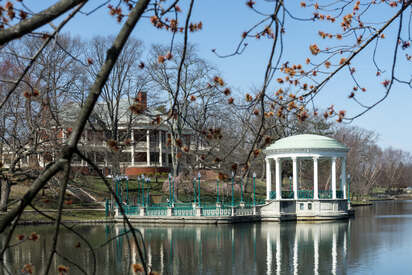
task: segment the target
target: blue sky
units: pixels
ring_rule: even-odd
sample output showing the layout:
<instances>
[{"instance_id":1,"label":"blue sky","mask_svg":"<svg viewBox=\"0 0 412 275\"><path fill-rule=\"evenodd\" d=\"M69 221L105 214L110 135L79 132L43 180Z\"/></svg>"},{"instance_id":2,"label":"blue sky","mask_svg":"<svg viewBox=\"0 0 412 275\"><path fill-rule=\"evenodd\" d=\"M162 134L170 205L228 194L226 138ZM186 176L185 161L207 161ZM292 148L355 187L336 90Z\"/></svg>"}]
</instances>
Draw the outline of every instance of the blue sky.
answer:
<instances>
[{"instance_id":1,"label":"blue sky","mask_svg":"<svg viewBox=\"0 0 412 275\"><path fill-rule=\"evenodd\" d=\"M233 51L239 40L242 32L247 29L260 18L247 8L244 0L199 0L195 6L192 17L194 22L203 21L203 31L191 34L189 38L191 42L196 44L199 51L199 55L213 64L221 71L223 79L235 90L244 93L262 85L263 77L271 41L266 39L248 41L249 45L247 49L242 55L223 59L217 57L210 49L216 49L220 53L229 53ZM375 131L379 134L379 144L383 147L391 146L412 152L412 139L411 114L412 90L406 86L400 85L395 85L388 98L374 109L357 119L351 124ZM288 60L292 63L299 63L303 64L306 57L312 58L308 48L315 41L321 48L329 46L331 40L322 40L318 35L318 30L331 31L336 27L323 23L310 23L300 22L286 26L284 61ZM108 15L108 9L104 7L88 17L80 14L64 28L64 31L87 39L97 35L106 35L115 34L121 26L116 20ZM347 97L353 86L346 72L337 75L323 90L315 102L322 109L334 103L337 110L344 109L349 117L362 110ZM384 93L381 83L385 78L385 74L378 80L375 75L376 71L371 64L370 55L372 47L369 48L352 63L357 68L356 75L362 84L369 90L361 95L361 99L368 103L372 103ZM148 18L143 18L133 33L134 37L143 41L147 50L154 43L167 43L170 38L170 33L155 29L150 24ZM394 45L392 37L396 30L395 26L385 32L386 37L378 51L378 62L388 70L391 58L391 51ZM367 19L378 21L391 17L395 9L381 8ZM397 69L402 76L411 76L410 67L402 61ZM311 14L313 10L309 8L303 10L297 6L289 6L291 10L302 16ZM53 1L38 1L30 6L35 11L42 9ZM270 11L272 5L264 1L257 1L257 7L265 11ZM106 1L95 0L87 4L84 10L88 11ZM290 5L297 4L301 1L292 1Z\"/></svg>"}]
</instances>

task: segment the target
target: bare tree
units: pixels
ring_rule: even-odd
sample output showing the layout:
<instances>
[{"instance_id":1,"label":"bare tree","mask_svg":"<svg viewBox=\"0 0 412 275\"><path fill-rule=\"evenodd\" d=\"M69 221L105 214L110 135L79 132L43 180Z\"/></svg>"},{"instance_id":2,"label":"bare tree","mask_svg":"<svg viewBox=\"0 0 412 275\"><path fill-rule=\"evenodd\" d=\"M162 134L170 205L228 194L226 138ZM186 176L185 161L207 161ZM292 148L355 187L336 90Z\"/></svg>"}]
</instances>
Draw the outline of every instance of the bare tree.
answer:
<instances>
[{"instance_id":1,"label":"bare tree","mask_svg":"<svg viewBox=\"0 0 412 275\"><path fill-rule=\"evenodd\" d=\"M143 89L146 83L144 78L140 77L138 72L140 71L138 67L142 49L142 42L135 39L129 39L125 45L122 52L113 68L107 81L105 82L100 99L94 111L93 119L89 121L93 130L103 131L105 140L111 144L111 149L117 148L111 151L109 161L115 175L120 174L120 158L125 144L130 143L131 126L137 116L128 108L134 104L139 92ZM91 80L95 78L99 72L100 67L105 63L105 53L110 46L114 42L114 37L95 37L87 46L86 50L90 65L88 69Z\"/></svg>"},{"instance_id":2,"label":"bare tree","mask_svg":"<svg viewBox=\"0 0 412 275\"><path fill-rule=\"evenodd\" d=\"M219 106L225 105L222 85L220 85L213 80L217 74L217 70L201 58L197 56L194 45L189 45L186 50L186 57L183 56L184 46L175 46L173 52L169 52L169 48L157 45L152 47L151 53L148 59L148 64L145 71L150 79L152 90L157 92L153 95L153 104L167 106L164 110L168 118L166 122L171 130L171 134L168 141L171 151L173 172L176 176L181 170L182 159L187 159L183 162L187 167L188 163L194 170L195 167L200 168L199 164L202 162L199 157L204 150L202 149L206 144L207 131L209 127L214 128L218 128L214 124L220 111ZM181 73L180 82L177 84L179 77L179 73ZM178 65L183 64L180 71ZM207 148L212 148L208 144Z\"/></svg>"}]
</instances>

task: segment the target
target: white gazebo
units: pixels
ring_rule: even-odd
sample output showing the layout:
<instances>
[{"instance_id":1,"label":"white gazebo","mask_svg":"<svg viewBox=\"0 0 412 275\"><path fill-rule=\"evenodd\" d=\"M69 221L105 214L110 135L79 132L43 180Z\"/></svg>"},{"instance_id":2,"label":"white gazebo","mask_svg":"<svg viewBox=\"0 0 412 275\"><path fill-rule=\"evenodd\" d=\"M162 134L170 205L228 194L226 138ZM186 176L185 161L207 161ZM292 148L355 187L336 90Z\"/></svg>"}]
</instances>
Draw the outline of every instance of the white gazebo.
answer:
<instances>
[{"instance_id":1,"label":"white gazebo","mask_svg":"<svg viewBox=\"0 0 412 275\"><path fill-rule=\"evenodd\" d=\"M300 212L303 216L318 215L322 212L329 212L347 211L346 164L346 156L349 149L343 144L332 138L318 135L306 134L301 134L284 138L277 141L265 149L266 159L266 199L269 204L272 202L285 202L277 205L278 212L294 212L298 217ZM299 190L298 177L298 166L299 160L307 160L309 159L313 161L313 190ZM319 159L327 159L331 161L331 190L323 191L319 190ZM292 191L286 191L282 192L282 161L292 160L292 178L293 186ZM340 159L341 166L341 191L337 193L337 162ZM275 190L272 191L272 172L275 168Z\"/></svg>"}]
</instances>

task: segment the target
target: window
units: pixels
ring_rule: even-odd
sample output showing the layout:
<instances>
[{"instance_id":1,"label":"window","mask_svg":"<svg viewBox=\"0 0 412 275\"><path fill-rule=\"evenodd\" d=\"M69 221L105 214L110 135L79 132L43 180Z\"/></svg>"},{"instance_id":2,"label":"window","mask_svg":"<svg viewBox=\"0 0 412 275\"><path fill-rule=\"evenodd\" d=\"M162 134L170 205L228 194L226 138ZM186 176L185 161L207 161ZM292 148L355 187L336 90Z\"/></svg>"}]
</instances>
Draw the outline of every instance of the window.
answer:
<instances>
[{"instance_id":1,"label":"window","mask_svg":"<svg viewBox=\"0 0 412 275\"><path fill-rule=\"evenodd\" d=\"M167 132L163 131L162 132L162 143L165 144L166 142L166 138Z\"/></svg>"},{"instance_id":2,"label":"window","mask_svg":"<svg viewBox=\"0 0 412 275\"><path fill-rule=\"evenodd\" d=\"M95 152L96 156L96 161L97 163L101 163L105 162L105 153L103 152Z\"/></svg>"},{"instance_id":3,"label":"window","mask_svg":"<svg viewBox=\"0 0 412 275\"><path fill-rule=\"evenodd\" d=\"M312 203L308 203L308 210L312 210Z\"/></svg>"},{"instance_id":4,"label":"window","mask_svg":"<svg viewBox=\"0 0 412 275\"><path fill-rule=\"evenodd\" d=\"M129 152L121 152L120 155L120 162L131 162L131 153Z\"/></svg>"},{"instance_id":5,"label":"window","mask_svg":"<svg viewBox=\"0 0 412 275\"><path fill-rule=\"evenodd\" d=\"M134 129L134 141L137 142L146 141L146 130L144 130Z\"/></svg>"},{"instance_id":6,"label":"window","mask_svg":"<svg viewBox=\"0 0 412 275\"><path fill-rule=\"evenodd\" d=\"M157 152L151 152L150 155L150 161L153 162L159 162L159 153Z\"/></svg>"},{"instance_id":7,"label":"window","mask_svg":"<svg viewBox=\"0 0 412 275\"><path fill-rule=\"evenodd\" d=\"M47 152L43 154L44 160L45 162L49 162L53 160L52 154Z\"/></svg>"},{"instance_id":8,"label":"window","mask_svg":"<svg viewBox=\"0 0 412 275\"><path fill-rule=\"evenodd\" d=\"M155 130L151 130L150 133L150 142L153 143L158 144L159 142L158 136L159 137L158 131Z\"/></svg>"},{"instance_id":9,"label":"window","mask_svg":"<svg viewBox=\"0 0 412 275\"><path fill-rule=\"evenodd\" d=\"M134 161L137 162L146 162L147 160L147 153L145 152L135 152L134 155Z\"/></svg>"},{"instance_id":10,"label":"window","mask_svg":"<svg viewBox=\"0 0 412 275\"><path fill-rule=\"evenodd\" d=\"M300 203L300 210L304 210L304 203Z\"/></svg>"},{"instance_id":11,"label":"window","mask_svg":"<svg viewBox=\"0 0 412 275\"><path fill-rule=\"evenodd\" d=\"M189 146L190 144L190 135L185 135L183 136L184 144L185 145Z\"/></svg>"}]
</instances>

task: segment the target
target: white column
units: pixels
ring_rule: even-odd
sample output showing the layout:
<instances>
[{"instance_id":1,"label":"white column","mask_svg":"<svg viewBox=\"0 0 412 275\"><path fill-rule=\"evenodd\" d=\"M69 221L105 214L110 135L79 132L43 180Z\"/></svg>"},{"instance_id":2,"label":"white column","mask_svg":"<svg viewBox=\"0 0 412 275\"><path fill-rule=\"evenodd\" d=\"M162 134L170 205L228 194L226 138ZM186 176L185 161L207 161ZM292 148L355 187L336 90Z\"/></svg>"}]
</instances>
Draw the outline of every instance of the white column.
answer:
<instances>
[{"instance_id":1,"label":"white column","mask_svg":"<svg viewBox=\"0 0 412 275\"><path fill-rule=\"evenodd\" d=\"M147 166L150 166L150 132L148 129L146 132L147 151Z\"/></svg>"},{"instance_id":2,"label":"white column","mask_svg":"<svg viewBox=\"0 0 412 275\"><path fill-rule=\"evenodd\" d=\"M134 134L134 129L131 129L131 139L132 143L131 150L131 165L134 166L134 161L135 163L134 156L135 149Z\"/></svg>"},{"instance_id":3,"label":"white column","mask_svg":"<svg viewBox=\"0 0 412 275\"><path fill-rule=\"evenodd\" d=\"M346 184L346 157L343 157L342 160L342 169L341 173L342 177L342 185L343 199L347 199Z\"/></svg>"},{"instance_id":4,"label":"white column","mask_svg":"<svg viewBox=\"0 0 412 275\"><path fill-rule=\"evenodd\" d=\"M293 185L294 199L297 200L298 198L298 178L297 159L296 157L292 157L293 163Z\"/></svg>"},{"instance_id":5,"label":"white column","mask_svg":"<svg viewBox=\"0 0 412 275\"><path fill-rule=\"evenodd\" d=\"M336 157L333 157L332 160L332 169L331 173L332 179L332 199L336 199Z\"/></svg>"},{"instance_id":6,"label":"white column","mask_svg":"<svg viewBox=\"0 0 412 275\"><path fill-rule=\"evenodd\" d=\"M282 170L281 163L281 159L277 158L275 159L276 163L276 199L279 200L282 198L281 195L281 187L282 173L281 168Z\"/></svg>"},{"instance_id":7,"label":"white column","mask_svg":"<svg viewBox=\"0 0 412 275\"><path fill-rule=\"evenodd\" d=\"M162 132L163 131L159 130L159 165L162 166L163 166L162 149Z\"/></svg>"},{"instance_id":8,"label":"white column","mask_svg":"<svg viewBox=\"0 0 412 275\"><path fill-rule=\"evenodd\" d=\"M315 200L319 199L318 184L318 157L313 157L314 167L314 192L313 199Z\"/></svg>"},{"instance_id":9,"label":"white column","mask_svg":"<svg viewBox=\"0 0 412 275\"><path fill-rule=\"evenodd\" d=\"M268 158L266 158L266 199L269 200L270 198L271 186L272 182L271 173L271 160Z\"/></svg>"}]
</instances>

